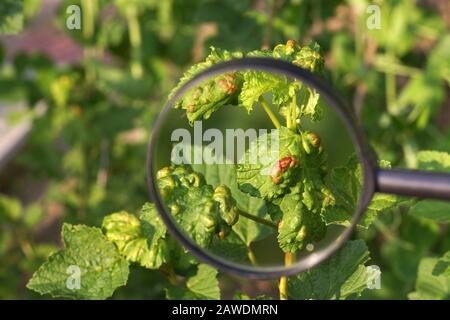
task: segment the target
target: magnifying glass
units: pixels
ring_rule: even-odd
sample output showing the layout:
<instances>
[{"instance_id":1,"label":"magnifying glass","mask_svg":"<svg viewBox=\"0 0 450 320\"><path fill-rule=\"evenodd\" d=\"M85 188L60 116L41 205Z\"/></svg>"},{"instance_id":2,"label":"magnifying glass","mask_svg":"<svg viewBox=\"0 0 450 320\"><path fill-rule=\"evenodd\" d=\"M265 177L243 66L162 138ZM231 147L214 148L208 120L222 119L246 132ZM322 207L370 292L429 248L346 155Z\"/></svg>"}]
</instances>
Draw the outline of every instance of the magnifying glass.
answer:
<instances>
[{"instance_id":1,"label":"magnifying glass","mask_svg":"<svg viewBox=\"0 0 450 320\"><path fill-rule=\"evenodd\" d=\"M225 272L252 278L273 278L293 275L311 268L332 255L343 245L357 225L361 223L365 211L376 192L414 197L450 200L450 174L411 170L396 170L379 167L376 157L369 146L349 107L328 83L310 71L290 62L277 59L260 57L247 57L217 64L199 73L179 88L172 96L156 121L148 148L147 165L148 185L152 200L171 234L190 252L203 261Z\"/></svg>"}]
</instances>

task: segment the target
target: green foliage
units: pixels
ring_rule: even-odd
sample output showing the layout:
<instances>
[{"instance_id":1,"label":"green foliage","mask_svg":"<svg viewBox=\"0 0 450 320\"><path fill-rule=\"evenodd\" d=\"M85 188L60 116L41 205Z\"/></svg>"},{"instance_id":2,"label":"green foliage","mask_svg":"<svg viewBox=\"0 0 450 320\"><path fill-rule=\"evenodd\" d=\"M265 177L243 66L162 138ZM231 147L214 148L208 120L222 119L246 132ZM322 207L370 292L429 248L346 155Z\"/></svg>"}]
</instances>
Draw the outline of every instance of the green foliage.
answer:
<instances>
[{"instance_id":1,"label":"green foliage","mask_svg":"<svg viewBox=\"0 0 450 320\"><path fill-rule=\"evenodd\" d=\"M80 225L77 226L65 224L62 230L62 235L65 246L63 250L51 255L46 262L38 269L29 282L27 287L42 294L50 294L54 297L62 297L84 299L104 299L110 297L116 288L125 285L127 281L129 272L128 262L123 259L113 244L108 241L99 229ZM79 269L80 286L77 289L76 284L72 287L69 283L71 274L77 277L76 271L70 271Z\"/></svg>"},{"instance_id":2,"label":"green foliage","mask_svg":"<svg viewBox=\"0 0 450 320\"><path fill-rule=\"evenodd\" d=\"M223 105L235 105L244 107L250 113L253 109L254 104L260 100L264 94L271 93L273 98L273 103L280 109L282 116L287 116L288 111L285 106L293 103L297 111L294 121L305 115L309 115L314 120L318 120L320 116L320 110L317 106L319 96L315 91L302 85L299 81L292 81L284 76L278 76L264 72L248 71L242 71L218 76L203 83L197 87L193 88L178 101L175 107L185 109L189 123L199 119L207 119ZM323 67L323 59L320 53L320 46L316 43L309 46L301 47L290 39L286 45L278 45L271 51L252 51L246 55L241 52L229 52L211 47L211 51L206 60L193 66L185 73L169 96L169 98L184 84L200 72L217 63L246 56L251 57L261 57L282 59L314 72L320 72Z\"/></svg>"},{"instance_id":3,"label":"green foliage","mask_svg":"<svg viewBox=\"0 0 450 320\"><path fill-rule=\"evenodd\" d=\"M0 34L14 34L18 33L22 31L23 25L23 1L19 0L4 0L0 5Z\"/></svg>"},{"instance_id":4,"label":"green foliage","mask_svg":"<svg viewBox=\"0 0 450 320\"><path fill-rule=\"evenodd\" d=\"M242 292L238 292L233 296L234 300L267 300L271 300L273 299L269 296L265 295L260 295L253 298L250 297L246 294Z\"/></svg>"},{"instance_id":5,"label":"green foliage","mask_svg":"<svg viewBox=\"0 0 450 320\"><path fill-rule=\"evenodd\" d=\"M112 214L105 217L103 221L102 227L108 240L114 243L117 247L120 253L127 260L131 262L135 262L144 267L151 269L156 269L160 267L165 260L165 255L166 245L164 241L166 233L165 226L159 218L154 207L148 203L143 208L140 219L133 215L126 212L121 212Z\"/></svg>"},{"instance_id":6,"label":"green foliage","mask_svg":"<svg viewBox=\"0 0 450 320\"><path fill-rule=\"evenodd\" d=\"M424 200L418 202L411 207L409 211L410 214L420 217L431 219L435 221L442 222L450 222L450 205L446 202L435 200Z\"/></svg>"},{"instance_id":7,"label":"green foliage","mask_svg":"<svg viewBox=\"0 0 450 320\"><path fill-rule=\"evenodd\" d=\"M282 198L279 208L280 207L283 215L278 228L279 233L278 236L279 246L286 252L295 252L302 249L308 244L318 242L324 238L326 231L326 226L320 215L320 211L312 210L304 203L306 200L303 194L299 191L294 191Z\"/></svg>"},{"instance_id":8,"label":"green foliage","mask_svg":"<svg viewBox=\"0 0 450 320\"><path fill-rule=\"evenodd\" d=\"M420 263L419 267L418 276L415 287L415 291L409 294L409 298L413 300L447 300L450 295L450 280L449 267L450 263L449 256L449 251L441 258L423 258Z\"/></svg>"},{"instance_id":9,"label":"green foliage","mask_svg":"<svg viewBox=\"0 0 450 320\"><path fill-rule=\"evenodd\" d=\"M382 248L382 253L391 269L393 274L403 281L413 281L417 275L417 269L421 258L435 246L438 241L439 233L439 229L438 225L431 221L409 217L405 217L399 230L399 238L394 238L387 241Z\"/></svg>"},{"instance_id":10,"label":"green foliage","mask_svg":"<svg viewBox=\"0 0 450 320\"><path fill-rule=\"evenodd\" d=\"M231 104L235 101L237 97L236 93L238 92L242 82L240 76L233 73L229 73L204 82L201 86L191 89L189 93L180 101L178 103L177 107L181 108L186 110L187 117L190 123L192 123L199 119L208 119L211 115L214 112L224 105Z\"/></svg>"},{"instance_id":11,"label":"green foliage","mask_svg":"<svg viewBox=\"0 0 450 320\"><path fill-rule=\"evenodd\" d=\"M196 274L188 278L184 286L170 286L167 290L167 296L169 299L184 300L216 300L220 299L220 290L218 285L217 274L217 270L207 265L199 264Z\"/></svg>"},{"instance_id":12,"label":"green foliage","mask_svg":"<svg viewBox=\"0 0 450 320\"><path fill-rule=\"evenodd\" d=\"M31 232L42 219L42 211L37 205L29 206L23 206L19 199L0 195L0 259L2 262L0 265L0 281L2 285L0 289L0 298L5 299L15 299L18 294L14 291L22 286L20 279L25 274L29 274L35 271L45 260L48 256L58 249L52 244L46 243L34 243ZM26 296L30 298L36 297L29 290Z\"/></svg>"},{"instance_id":13,"label":"green foliage","mask_svg":"<svg viewBox=\"0 0 450 320\"><path fill-rule=\"evenodd\" d=\"M325 226L320 213L328 203L321 201L324 197L324 167L326 162L318 137L310 132L305 131L300 134L282 126L277 132L278 154L275 160L270 152L273 143L270 135L263 135L251 143L249 148L243 156L246 160L237 167L237 180L240 190L253 196L265 199L267 204L271 209L271 215L279 224L279 233L278 238L280 246L285 252L294 252L303 248L307 243L320 241L325 236ZM258 162L254 164L248 164L251 155L257 155Z\"/></svg>"},{"instance_id":14,"label":"green foliage","mask_svg":"<svg viewBox=\"0 0 450 320\"><path fill-rule=\"evenodd\" d=\"M192 275L193 270L188 272L186 281L184 285L169 285L166 294L169 299L220 299L220 294L217 277L217 271L206 265L199 265L190 259L183 249L173 243L166 233L165 227L158 215L154 206L148 203L143 206L140 218L126 212L115 213L105 217L102 225L105 235L98 229L85 226L74 226L65 224L62 232L65 248L49 257L47 262L43 264L33 276L27 287L42 294L49 294L55 297L60 297L80 299L104 299L110 297L116 288L126 284L128 277L128 263L136 263L148 269L159 269L169 273L174 281L175 274L170 271L166 271L169 264L171 268L180 269L191 264L198 270ZM73 266L79 268L80 288L72 288L69 283Z\"/></svg>"},{"instance_id":15,"label":"green foliage","mask_svg":"<svg viewBox=\"0 0 450 320\"><path fill-rule=\"evenodd\" d=\"M320 110L317 106L318 98L318 94L309 88L305 87L298 81L292 81L284 76L279 76L269 73L250 71L244 72L244 82L239 99L240 105L244 106L251 113L254 103L258 101L265 94L270 92L273 97L273 103L280 109L282 114L286 116L287 111L285 106L291 103L296 103L298 96L298 117L309 115L314 120L318 120L320 116ZM252 51L246 56L251 57L267 57L285 60L313 72L318 72L322 71L323 65L323 59L320 53L320 47L316 42L309 46L301 47L290 39L285 45L277 45L272 51Z\"/></svg>"},{"instance_id":16,"label":"green foliage","mask_svg":"<svg viewBox=\"0 0 450 320\"><path fill-rule=\"evenodd\" d=\"M409 213L416 216L431 219L440 222L450 222L450 205L446 202L434 200L421 200L414 204L410 209ZM422 151L418 153L419 169L442 172L450 172L450 155L444 152L428 151Z\"/></svg>"},{"instance_id":17,"label":"green foliage","mask_svg":"<svg viewBox=\"0 0 450 320\"><path fill-rule=\"evenodd\" d=\"M17 199L15 199L1 195L0 196L0 220L1 222L6 221L12 221L16 220L20 218L22 213L22 207L20 203Z\"/></svg>"},{"instance_id":18,"label":"green foliage","mask_svg":"<svg viewBox=\"0 0 450 320\"><path fill-rule=\"evenodd\" d=\"M355 155L349 159L347 165L343 167L334 168L328 178L326 182L335 198L331 200L332 204L324 214L324 218L327 224L333 223L337 224L348 225L352 222L353 215L359 203L362 190L363 180L363 175L361 165ZM375 220L377 215L382 211L387 210L396 206L398 202L397 197L393 195L381 194L376 194L373 198L367 209L363 218L359 223L360 226L366 228ZM383 168L390 168L390 163L386 161L380 161L379 166Z\"/></svg>"},{"instance_id":19,"label":"green foliage","mask_svg":"<svg viewBox=\"0 0 450 320\"><path fill-rule=\"evenodd\" d=\"M252 197L240 191L237 183L236 170L234 165L220 164L207 165L203 163L203 164L192 165L193 169L204 176L207 183L211 185L215 188L221 185L225 185L230 188L232 196L236 201L236 204L239 210L243 211L262 218L267 214L266 206L264 201L258 198ZM237 223L233 226L233 230L246 245L250 245L251 243L264 237L269 232L268 228L262 225L248 219L239 219Z\"/></svg>"},{"instance_id":20,"label":"green foliage","mask_svg":"<svg viewBox=\"0 0 450 320\"><path fill-rule=\"evenodd\" d=\"M234 58L240 58L244 55L240 52L230 52L226 50L218 49L211 47L211 52L206 58L204 62L198 63L190 67L183 75L180 79L177 85L174 87L169 95L169 99L186 83L190 80L197 74L218 63L230 60Z\"/></svg>"},{"instance_id":21,"label":"green foliage","mask_svg":"<svg viewBox=\"0 0 450 320\"><path fill-rule=\"evenodd\" d=\"M245 56L265 56L288 60L314 72L320 72L325 56L327 63L325 75L354 106L358 120L363 123L372 145L382 159L388 159L395 166L417 167L428 170L449 171L448 154L418 150L449 150L445 105L445 84L450 82L448 29L435 8L407 0L379 1L382 11L382 30L365 28L367 0L349 1L280 1L272 8L261 9L251 1L194 0L190 1L82 1L83 29L68 31L65 26L67 5L80 1L64 1L53 24L82 47L82 61L61 65L40 54L16 54L0 49L0 98L2 103L27 102L33 123L27 144L14 162L27 177L43 179L48 187L40 200L30 205L28 193L23 205L19 199L0 196L0 299L39 298L32 290L24 290L24 281L51 255L44 266L76 256L95 258L88 251L92 244L88 239L80 245L80 251L65 249L56 253L54 227L61 219L73 223L102 226L104 237L98 229L80 227L108 248L98 255L111 254L119 265L131 264L128 285L117 290L112 298L220 298L216 271L200 264L167 233L153 206L147 203L138 215L134 215L147 199L143 162L150 123L171 90L175 91L197 73L218 62ZM280 237L283 247L295 251L321 235L322 226L348 225L358 199L361 179L358 163L348 163L316 178L309 175L300 187L294 178L305 176L290 168L279 175L280 184L275 187L263 186L270 196L259 197L257 192L267 177L261 174L252 193L245 193L238 182L239 172L231 165L194 165L192 169L205 178L204 192L214 204L213 217L220 227L213 232L208 249L234 261L250 264L251 248L271 235ZM372 260L382 271L382 290L365 290L363 298L406 298L416 285L411 298L448 298L448 252L450 248L448 225L448 204L423 199L400 202L396 197L376 194L357 231L370 248ZM206 119L226 103L250 111L259 109L266 98L286 122L281 128L303 137L307 134L296 121L305 116L318 122L322 115L317 94L295 82L263 73L244 72L231 79L213 79L195 101L196 91L189 92L179 106L187 111L188 120ZM340 266L337 257L301 275L289 279L290 298L355 298L364 288L362 269L364 245L352 243L339 274L325 269L327 265ZM0 3L0 33L17 34L40 8L39 0L6 1ZM60 269L44 292L71 298L105 298L113 293L112 279L103 274L93 282L92 291L74 290L65 289L66 270ZM0 184L3 193L24 195L23 190L35 190L15 171L6 170ZM278 230L242 216L230 227L236 216L236 210L280 224ZM304 160L313 159L311 139L301 139L301 146L295 149ZM320 42L323 54L316 45L298 45L285 39L311 39ZM193 65L174 89L174 76L188 65ZM236 295L240 299L259 298L254 291ZM193 64L212 46L211 53L204 63ZM230 233L222 239L216 233L222 228ZM226 289L221 297L229 297L228 283L223 279ZM109 283L103 291L98 283L104 280ZM215 98L203 104L205 98Z\"/></svg>"},{"instance_id":22,"label":"green foliage","mask_svg":"<svg viewBox=\"0 0 450 320\"><path fill-rule=\"evenodd\" d=\"M237 180L240 190L252 196L262 198L266 200L272 200L280 197L287 193L288 189L294 185L299 178L300 170L296 170L306 158L302 145L302 136L282 126L277 132L263 135L252 141L241 162L237 167ZM279 154L275 155L270 154L276 141L279 145ZM252 156L257 157L257 162L254 164L250 161ZM274 162L277 162L278 166L274 168ZM279 139L275 141L272 141L275 137ZM273 158L277 155L278 159Z\"/></svg>"},{"instance_id":23,"label":"green foliage","mask_svg":"<svg viewBox=\"0 0 450 320\"><path fill-rule=\"evenodd\" d=\"M265 103L262 96L271 93L280 115L286 118L286 126L278 127L278 155L267 154L273 141L270 135L262 136L252 142L239 166L219 165L169 166L157 171L157 183L162 199L176 221L192 238L199 245L234 261L255 263L251 243L265 238L276 229L279 248L288 255L305 249L307 245L319 242L325 237L329 224L348 225L358 203L362 180L361 169L354 156L346 166L329 170L326 154L318 135L297 125L302 117L309 116L315 121L319 120L318 96L311 91L306 99L301 83L267 79L252 101L251 110L255 101ZM217 271L197 263L166 234L166 229L159 218L153 205L145 204L139 217L124 211L105 216L102 226L107 240L114 244L117 252L124 261L137 264L145 268L159 270L166 274L171 283L166 290L168 298L187 299L219 298ZM361 293L367 280L364 264L368 258L367 248L361 240L346 245L336 257L319 267L290 280L288 287L295 289L290 293L293 298L349 298ZM247 85L259 77L255 74L235 73L217 77L188 93L175 107L185 109L189 122L199 119L206 119L221 106L229 104L240 104ZM285 45L277 46L271 53L267 51L253 52L248 55L262 55L266 54L298 64L314 72L320 70L322 62L316 45L302 48L290 41ZM208 66L240 55L214 49L207 60L191 68L180 81L178 87ZM396 197L380 195L374 198L364 225L368 227L378 213L395 205ZM55 90L54 99L61 106L68 104L67 93L71 83L70 79L65 79L63 89ZM180 286L175 277L180 272L185 278L184 286ZM248 164L248 160L255 154L258 160L256 164ZM43 293L49 292L33 286L33 279L29 287ZM313 286L303 292L305 281ZM388 162L379 162L382 167L390 166ZM257 83L252 83L253 88L258 88ZM337 270L332 275L328 269ZM324 283L330 283L332 287L326 287ZM264 220L269 216L272 221ZM319 280L328 277L328 281Z\"/></svg>"},{"instance_id":24,"label":"green foliage","mask_svg":"<svg viewBox=\"0 0 450 320\"><path fill-rule=\"evenodd\" d=\"M419 169L425 170L444 171L450 172L450 156L447 152L427 151L422 151L418 153Z\"/></svg>"},{"instance_id":25,"label":"green foliage","mask_svg":"<svg viewBox=\"0 0 450 320\"><path fill-rule=\"evenodd\" d=\"M230 232L230 227L234 225L237 221L239 216L235 205L236 203L226 186L219 186L213 189L211 185L206 184L204 177L193 171L190 167L179 166L177 167L167 167L159 170L157 174L158 180L158 185L162 197L172 214L183 230L187 231L195 242L203 247L208 247L215 236L222 238L226 237Z\"/></svg>"},{"instance_id":26,"label":"green foliage","mask_svg":"<svg viewBox=\"0 0 450 320\"><path fill-rule=\"evenodd\" d=\"M439 259L434 269L433 270L433 274L438 276L441 275L446 276L446 277L450 276L450 252L447 252Z\"/></svg>"},{"instance_id":27,"label":"green foliage","mask_svg":"<svg viewBox=\"0 0 450 320\"><path fill-rule=\"evenodd\" d=\"M348 242L339 250L335 256L313 269L288 279L289 291L289 295L297 299L341 299L354 298L361 294L367 287L367 274L365 264L369 259L369 254L366 244L361 240L357 240Z\"/></svg>"},{"instance_id":28,"label":"green foliage","mask_svg":"<svg viewBox=\"0 0 450 320\"><path fill-rule=\"evenodd\" d=\"M243 105L250 113L254 103L262 99L263 94L272 93L273 103L278 106L281 115L285 117L288 125L279 129L280 154L277 159L271 159L271 154L256 154L256 152L267 152L263 145L272 143L270 135L263 136L252 142L244 157L243 165L237 167L237 182L241 191L255 197L267 200L272 212L277 211L279 225L279 240L281 248L287 252L293 252L303 248L308 241L319 241L324 237L326 228L320 213L329 202L321 202L327 193L324 186L325 160L319 137L314 133L307 131L296 131L296 125L300 117L309 115L315 120L319 119L318 95L308 90L309 98L305 96L301 83L297 81L290 83L285 78L251 71L228 74L212 79L191 91L187 96L180 99L177 106L186 109L189 121L201 118L207 119L213 111L225 104ZM248 56L273 57L286 60L315 72L322 68L323 61L317 44L302 48L293 41L288 41L286 45L278 45L271 51L252 51ZM180 82L182 84L200 69L200 71L208 60L192 67ZM252 155L268 161L264 163L246 164ZM291 201L282 201L288 193ZM239 94L239 103L235 102L235 94ZM301 207L294 205L296 201L301 201ZM243 73L242 91L240 92L240 84ZM203 97L204 93L208 93L208 100ZM227 88L233 89L226 96ZM194 234L194 239L199 240ZM280 198L276 204L276 198ZM286 104L290 105L287 109Z\"/></svg>"}]
</instances>

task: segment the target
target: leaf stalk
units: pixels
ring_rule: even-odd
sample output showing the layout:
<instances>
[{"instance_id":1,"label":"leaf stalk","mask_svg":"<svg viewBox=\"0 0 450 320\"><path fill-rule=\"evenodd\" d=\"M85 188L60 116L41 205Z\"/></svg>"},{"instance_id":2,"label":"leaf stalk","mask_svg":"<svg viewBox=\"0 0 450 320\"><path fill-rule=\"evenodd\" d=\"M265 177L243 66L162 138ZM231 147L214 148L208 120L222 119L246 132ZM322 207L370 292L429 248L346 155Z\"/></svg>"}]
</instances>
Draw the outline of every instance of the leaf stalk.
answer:
<instances>
[{"instance_id":1,"label":"leaf stalk","mask_svg":"<svg viewBox=\"0 0 450 320\"><path fill-rule=\"evenodd\" d=\"M239 210L238 212L240 216L242 216L246 218L254 221L265 225L272 228L277 229L278 229L278 226L274 223L270 221L265 219Z\"/></svg>"},{"instance_id":2,"label":"leaf stalk","mask_svg":"<svg viewBox=\"0 0 450 320\"><path fill-rule=\"evenodd\" d=\"M279 129L281 126L280 122L270 108L266 100L261 96L259 99L259 101L263 107L265 111L268 115L275 127L275 128Z\"/></svg>"}]
</instances>

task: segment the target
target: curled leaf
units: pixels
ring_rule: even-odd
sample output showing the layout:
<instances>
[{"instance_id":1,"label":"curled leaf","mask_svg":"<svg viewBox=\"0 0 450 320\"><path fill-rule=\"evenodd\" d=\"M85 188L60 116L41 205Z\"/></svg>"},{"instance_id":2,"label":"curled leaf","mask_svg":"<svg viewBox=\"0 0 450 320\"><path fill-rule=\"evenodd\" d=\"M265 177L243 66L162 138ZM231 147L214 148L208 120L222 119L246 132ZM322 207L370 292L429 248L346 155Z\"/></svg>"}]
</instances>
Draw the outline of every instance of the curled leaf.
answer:
<instances>
[{"instance_id":1,"label":"curled leaf","mask_svg":"<svg viewBox=\"0 0 450 320\"><path fill-rule=\"evenodd\" d=\"M278 239L280 247L284 252L295 252L304 249L306 245L318 242L324 238L326 231L326 226L320 214L320 202L315 203L313 207L310 208L303 202L308 201L303 194L293 192L287 195L282 199L279 207L282 213L282 218L279 224L279 230Z\"/></svg>"},{"instance_id":2,"label":"curled leaf","mask_svg":"<svg viewBox=\"0 0 450 320\"><path fill-rule=\"evenodd\" d=\"M183 230L189 234L196 243L203 247L208 247L215 236L222 238L226 237L231 231L231 226L237 222L237 212L236 203L227 187L219 186L214 190L211 185L206 184L203 176L193 171L191 167L185 166L177 166L162 168L158 173L158 185L165 204L171 212L173 216Z\"/></svg>"},{"instance_id":3,"label":"curled leaf","mask_svg":"<svg viewBox=\"0 0 450 320\"><path fill-rule=\"evenodd\" d=\"M280 197L290 192L289 188L294 186L306 172L323 169L325 158L320 143L320 138L316 135L308 131L303 132L299 134L285 127L283 127L269 134L263 135L251 143L249 148L244 155L237 167L237 179L240 190L253 196L268 200L272 200Z\"/></svg>"},{"instance_id":4,"label":"curled leaf","mask_svg":"<svg viewBox=\"0 0 450 320\"><path fill-rule=\"evenodd\" d=\"M174 108L180 108L186 110L187 117L190 123L200 119L208 119L212 113L216 111L221 107L228 104L236 104L237 98L242 84L242 80L239 73L230 73L207 80L197 87L193 88L177 101ZM211 47L211 52L204 61L194 65L184 74L176 86L169 95L169 99L186 83L190 80L197 74L218 63L230 60L234 58L243 58L242 52L231 52Z\"/></svg>"},{"instance_id":5,"label":"curled leaf","mask_svg":"<svg viewBox=\"0 0 450 320\"><path fill-rule=\"evenodd\" d=\"M186 114L188 119L191 124L195 121L201 119L208 119L211 115L213 113L223 106L236 104L238 94L240 90L242 83L241 75L238 73L228 73L206 81L199 86L193 88L182 97L174 107L186 110Z\"/></svg>"},{"instance_id":6,"label":"curled leaf","mask_svg":"<svg viewBox=\"0 0 450 320\"><path fill-rule=\"evenodd\" d=\"M128 261L137 263L144 267L151 269L157 269L165 262L166 250L165 237L166 233L166 229L152 204L144 205L140 219L134 215L123 211L106 216L103 221L102 227L108 240L114 243L117 247L119 251Z\"/></svg>"}]
</instances>

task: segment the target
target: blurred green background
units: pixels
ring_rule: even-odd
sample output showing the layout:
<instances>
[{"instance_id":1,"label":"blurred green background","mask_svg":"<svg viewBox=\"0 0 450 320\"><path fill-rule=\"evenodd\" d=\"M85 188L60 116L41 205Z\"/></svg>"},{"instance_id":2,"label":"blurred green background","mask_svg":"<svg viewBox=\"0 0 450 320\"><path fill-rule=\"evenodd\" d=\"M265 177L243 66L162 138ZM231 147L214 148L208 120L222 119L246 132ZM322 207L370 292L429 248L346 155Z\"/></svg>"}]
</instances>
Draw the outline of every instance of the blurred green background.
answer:
<instances>
[{"instance_id":1,"label":"blurred green background","mask_svg":"<svg viewBox=\"0 0 450 320\"><path fill-rule=\"evenodd\" d=\"M99 225L105 215L122 210L136 213L148 197L145 179L146 144L155 118L182 72L209 53L209 45L229 50L248 51L270 47L294 38L301 45L315 40L322 48L326 64L325 75L353 106L357 116L379 157L399 167L416 167L418 150L432 149L450 152L450 2L446 0L382 0L376 1L354 0L341 1L329 0L86 0L7 0L0 3L0 299L23 299L40 297L25 288L28 279L49 254L60 247L60 229L62 222ZM365 298L404 299L413 288L420 257L450 250L450 232L447 225L406 215L402 206L381 214L371 228L357 235L368 243L373 263L382 269L382 290L366 290ZM158 272L139 270L133 272L128 285L116 291L115 298L163 298L165 282ZM268 281L250 282L224 276L221 284L223 289L237 286L252 294L273 293L275 283ZM82 7L80 30L67 28L76 11L67 11L73 3ZM369 28L373 12L368 9L371 4L379 5L381 16L380 29Z\"/></svg>"}]
</instances>

